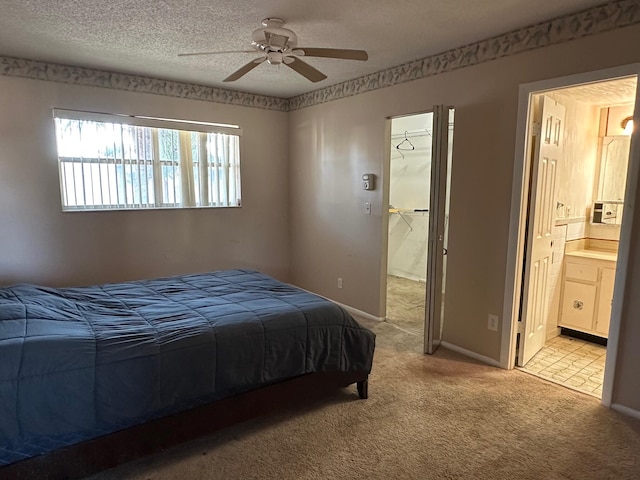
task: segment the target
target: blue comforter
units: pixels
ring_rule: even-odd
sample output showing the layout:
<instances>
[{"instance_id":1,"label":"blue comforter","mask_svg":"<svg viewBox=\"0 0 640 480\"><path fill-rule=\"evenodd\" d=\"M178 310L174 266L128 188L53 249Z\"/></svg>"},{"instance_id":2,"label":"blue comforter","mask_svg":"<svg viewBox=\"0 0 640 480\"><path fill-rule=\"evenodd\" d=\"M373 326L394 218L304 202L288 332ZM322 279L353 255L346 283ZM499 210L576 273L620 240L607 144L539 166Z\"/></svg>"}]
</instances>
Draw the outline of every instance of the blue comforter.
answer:
<instances>
[{"instance_id":1,"label":"blue comforter","mask_svg":"<svg viewBox=\"0 0 640 480\"><path fill-rule=\"evenodd\" d=\"M374 347L374 334L359 325L340 307L326 300L254 271L234 270L88 287L56 289L24 284L0 289L0 465L9 463L231 395L308 373L321 371L370 372Z\"/></svg>"}]
</instances>

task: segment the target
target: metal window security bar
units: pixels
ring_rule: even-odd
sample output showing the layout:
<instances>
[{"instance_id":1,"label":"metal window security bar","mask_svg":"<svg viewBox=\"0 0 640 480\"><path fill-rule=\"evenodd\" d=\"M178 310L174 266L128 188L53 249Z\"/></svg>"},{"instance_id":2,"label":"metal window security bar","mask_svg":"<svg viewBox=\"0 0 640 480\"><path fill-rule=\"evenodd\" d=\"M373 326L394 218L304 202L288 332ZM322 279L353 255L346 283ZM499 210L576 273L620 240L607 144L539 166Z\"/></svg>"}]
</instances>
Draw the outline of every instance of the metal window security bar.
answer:
<instances>
[{"instance_id":1,"label":"metal window security bar","mask_svg":"<svg viewBox=\"0 0 640 480\"><path fill-rule=\"evenodd\" d=\"M54 109L62 206L63 211L207 207L232 207L241 205L240 164L240 128L233 125L86 112Z\"/></svg>"}]
</instances>

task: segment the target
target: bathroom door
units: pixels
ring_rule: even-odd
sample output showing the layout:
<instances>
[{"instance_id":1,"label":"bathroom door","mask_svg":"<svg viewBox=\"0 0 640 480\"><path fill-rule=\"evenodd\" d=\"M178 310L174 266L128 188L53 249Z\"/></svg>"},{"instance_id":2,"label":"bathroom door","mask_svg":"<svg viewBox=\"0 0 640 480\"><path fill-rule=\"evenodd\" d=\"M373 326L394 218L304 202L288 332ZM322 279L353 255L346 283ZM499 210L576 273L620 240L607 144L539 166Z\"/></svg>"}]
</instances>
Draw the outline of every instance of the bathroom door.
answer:
<instances>
[{"instance_id":1,"label":"bathroom door","mask_svg":"<svg viewBox=\"0 0 640 480\"><path fill-rule=\"evenodd\" d=\"M429 237L427 257L425 328L424 352L430 354L434 353L440 343L443 324L443 313L446 264L445 260L448 232L448 206L450 178L450 164L452 157L452 151L453 119L454 109L439 105L433 108L433 126L429 230Z\"/></svg>"},{"instance_id":2,"label":"bathroom door","mask_svg":"<svg viewBox=\"0 0 640 480\"><path fill-rule=\"evenodd\" d=\"M523 306L518 359L518 366L524 366L544 345L546 334L546 326L549 309L549 279L551 274L554 217L558 163L562 154L562 134L564 127L565 107L547 96L541 98L541 118L536 122L539 126L535 145L528 226L528 236L522 304Z\"/></svg>"}]
</instances>

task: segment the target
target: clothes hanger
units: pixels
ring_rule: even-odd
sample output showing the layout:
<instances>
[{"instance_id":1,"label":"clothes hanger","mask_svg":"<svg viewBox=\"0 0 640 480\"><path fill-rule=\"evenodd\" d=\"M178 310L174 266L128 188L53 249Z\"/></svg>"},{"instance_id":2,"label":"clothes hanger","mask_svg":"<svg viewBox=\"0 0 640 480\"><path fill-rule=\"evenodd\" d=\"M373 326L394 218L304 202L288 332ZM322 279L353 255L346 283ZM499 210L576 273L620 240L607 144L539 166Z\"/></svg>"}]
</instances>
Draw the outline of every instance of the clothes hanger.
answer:
<instances>
[{"instance_id":1,"label":"clothes hanger","mask_svg":"<svg viewBox=\"0 0 640 480\"><path fill-rule=\"evenodd\" d=\"M410 141L407 137L407 131L404 132L405 139L397 145L396 144L396 149L401 150L410 151L415 150L415 147ZM401 146L406 143L408 144L408 146Z\"/></svg>"}]
</instances>

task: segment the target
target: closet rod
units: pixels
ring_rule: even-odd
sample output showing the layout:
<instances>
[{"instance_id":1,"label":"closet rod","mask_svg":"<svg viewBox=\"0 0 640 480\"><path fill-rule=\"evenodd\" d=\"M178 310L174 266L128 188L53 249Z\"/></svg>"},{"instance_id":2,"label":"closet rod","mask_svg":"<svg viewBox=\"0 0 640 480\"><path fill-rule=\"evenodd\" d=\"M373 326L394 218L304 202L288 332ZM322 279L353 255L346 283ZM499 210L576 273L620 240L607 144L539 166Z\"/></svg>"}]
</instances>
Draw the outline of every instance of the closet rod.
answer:
<instances>
[{"instance_id":1,"label":"closet rod","mask_svg":"<svg viewBox=\"0 0 640 480\"><path fill-rule=\"evenodd\" d=\"M433 136L429 133L425 133L421 134L407 134L406 138L413 138L425 137L429 137ZM404 134L394 134L396 135L392 135L392 139L394 139L405 138Z\"/></svg>"},{"instance_id":2,"label":"closet rod","mask_svg":"<svg viewBox=\"0 0 640 480\"><path fill-rule=\"evenodd\" d=\"M418 129L418 130L396 133L391 135L391 138L401 138L405 136L405 132L407 137L416 136L432 135L432 131L428 129ZM450 127L454 126L454 124L450 122L448 125Z\"/></svg>"},{"instance_id":3,"label":"closet rod","mask_svg":"<svg viewBox=\"0 0 640 480\"><path fill-rule=\"evenodd\" d=\"M406 136L409 137L418 136L431 135L431 131L427 129L419 129L421 130L417 130L404 132L393 134L390 136L393 138L401 138Z\"/></svg>"}]
</instances>

